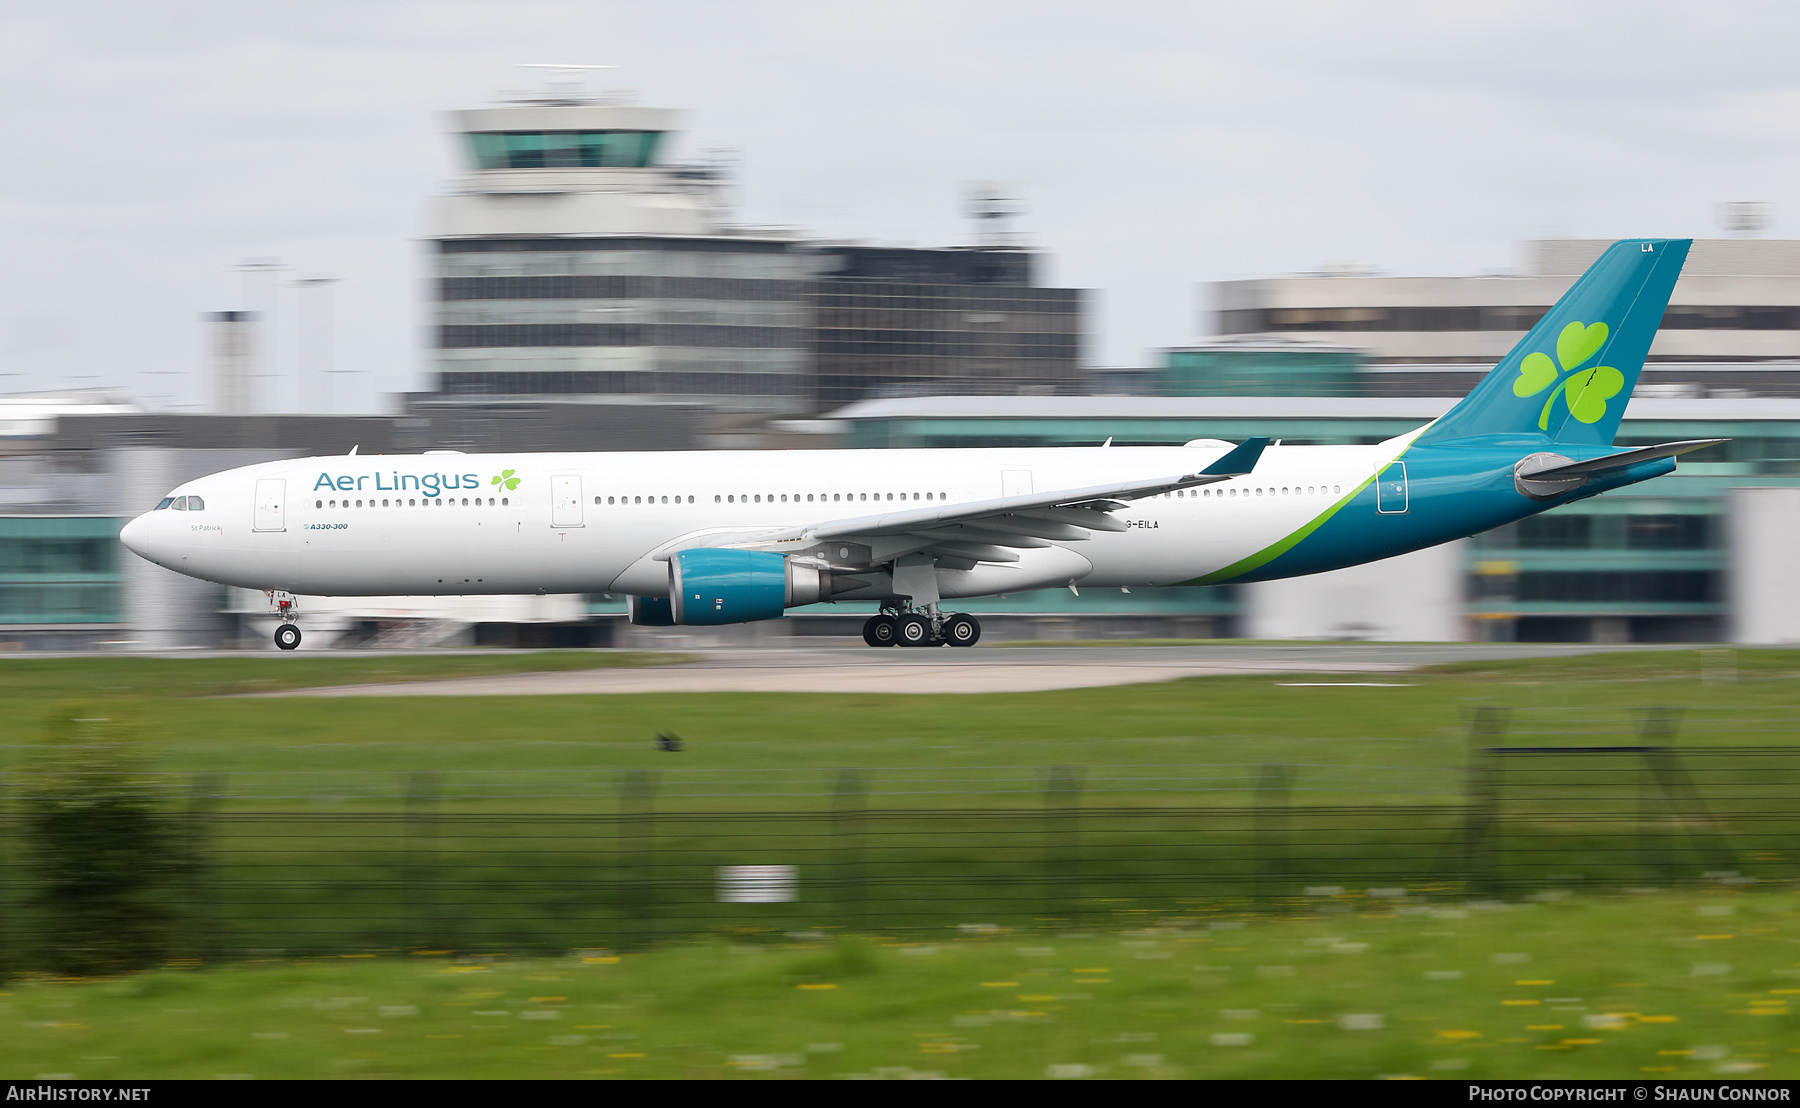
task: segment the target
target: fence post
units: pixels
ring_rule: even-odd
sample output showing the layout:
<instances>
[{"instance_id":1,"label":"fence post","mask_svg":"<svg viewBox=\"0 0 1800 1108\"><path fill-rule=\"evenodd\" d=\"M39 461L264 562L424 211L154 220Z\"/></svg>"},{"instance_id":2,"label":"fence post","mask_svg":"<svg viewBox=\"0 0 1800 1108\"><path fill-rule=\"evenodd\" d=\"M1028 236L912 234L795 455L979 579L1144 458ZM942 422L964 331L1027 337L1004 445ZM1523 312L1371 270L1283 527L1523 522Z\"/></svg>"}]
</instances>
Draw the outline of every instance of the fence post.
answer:
<instances>
[{"instance_id":1,"label":"fence post","mask_svg":"<svg viewBox=\"0 0 1800 1108\"><path fill-rule=\"evenodd\" d=\"M442 945L438 882L438 774L426 771L415 771L409 775L404 816L403 907L405 933L403 939L421 948L434 948Z\"/></svg>"},{"instance_id":2,"label":"fence post","mask_svg":"<svg viewBox=\"0 0 1800 1108\"><path fill-rule=\"evenodd\" d=\"M1074 926L1079 927L1082 919L1079 843L1079 811L1081 782L1078 767L1054 766L1047 772L1045 794L1045 864L1044 916L1054 918L1062 915Z\"/></svg>"},{"instance_id":3,"label":"fence post","mask_svg":"<svg viewBox=\"0 0 1800 1108\"><path fill-rule=\"evenodd\" d=\"M640 945L647 945L656 938L655 822L654 800L655 779L651 770L633 769L626 772L621 797L622 913L625 931Z\"/></svg>"},{"instance_id":4,"label":"fence post","mask_svg":"<svg viewBox=\"0 0 1800 1108\"><path fill-rule=\"evenodd\" d=\"M1289 801L1294 767L1280 764L1265 764L1261 770L1255 798L1253 859L1256 870L1252 881L1258 898L1266 901L1278 896L1287 877L1291 814Z\"/></svg>"},{"instance_id":5,"label":"fence post","mask_svg":"<svg viewBox=\"0 0 1800 1108\"><path fill-rule=\"evenodd\" d=\"M1470 714L1469 745L1463 842L1465 878L1474 889L1491 895L1497 892L1501 883L1501 812L1502 756L1497 746L1507 733L1509 714L1505 708L1481 705Z\"/></svg>"},{"instance_id":6,"label":"fence post","mask_svg":"<svg viewBox=\"0 0 1800 1108\"><path fill-rule=\"evenodd\" d=\"M1664 822L1663 865L1671 878L1675 872L1674 848L1675 828L1683 827L1703 870L1735 870L1740 864L1728 827L1713 817L1705 799L1687 771L1680 753L1671 745L1680 709L1663 709L1645 716L1646 764L1659 786L1659 796L1654 798ZM1648 740L1653 736L1665 740L1665 745L1650 746ZM1641 810L1648 810L1651 800Z\"/></svg>"},{"instance_id":7,"label":"fence post","mask_svg":"<svg viewBox=\"0 0 1800 1108\"><path fill-rule=\"evenodd\" d=\"M1666 821L1672 806L1678 803L1673 784L1676 778L1674 744L1681 709L1658 707L1641 709L1639 719L1639 735L1642 748L1643 767L1649 779L1640 784L1636 832L1640 875L1646 880L1672 875L1673 865L1667 849Z\"/></svg>"},{"instance_id":8,"label":"fence post","mask_svg":"<svg viewBox=\"0 0 1800 1108\"><path fill-rule=\"evenodd\" d=\"M866 926L864 905L865 887L864 859L866 823L866 780L858 770L845 767L837 772L833 796L832 833L834 882L840 926L858 931Z\"/></svg>"},{"instance_id":9,"label":"fence post","mask_svg":"<svg viewBox=\"0 0 1800 1108\"><path fill-rule=\"evenodd\" d=\"M216 852L217 809L223 792L224 775L214 772L198 772L191 779L187 815L187 853L182 869L186 877L190 937L189 946L192 956L203 963L220 960L224 955L223 914L220 908L220 876Z\"/></svg>"}]
</instances>

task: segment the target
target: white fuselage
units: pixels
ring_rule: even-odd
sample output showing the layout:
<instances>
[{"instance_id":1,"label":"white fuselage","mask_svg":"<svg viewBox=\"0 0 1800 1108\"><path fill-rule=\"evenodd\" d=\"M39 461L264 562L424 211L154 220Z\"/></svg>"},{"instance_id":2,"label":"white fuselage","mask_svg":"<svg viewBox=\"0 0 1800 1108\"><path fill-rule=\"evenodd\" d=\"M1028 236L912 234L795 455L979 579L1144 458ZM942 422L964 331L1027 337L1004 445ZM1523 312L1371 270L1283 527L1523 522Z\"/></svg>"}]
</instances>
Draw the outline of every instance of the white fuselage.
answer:
<instances>
[{"instance_id":1,"label":"white fuselage","mask_svg":"<svg viewBox=\"0 0 1800 1108\"><path fill-rule=\"evenodd\" d=\"M199 578L247 588L335 596L566 593L668 594L668 554L690 545L715 545L721 533L752 534L918 507L1194 473L1226 453L1230 444L1210 442L1182 447L380 455L320 457L247 466L191 481L170 494L201 497L204 509L151 511L130 522L122 537L130 548L160 565ZM971 596L1058 585L1153 586L1192 581L1278 542L1349 494L1402 450L1404 437L1378 446L1269 447L1250 476L1138 500L1113 513L1128 529L1021 551L1019 561L941 574L942 596Z\"/></svg>"}]
</instances>

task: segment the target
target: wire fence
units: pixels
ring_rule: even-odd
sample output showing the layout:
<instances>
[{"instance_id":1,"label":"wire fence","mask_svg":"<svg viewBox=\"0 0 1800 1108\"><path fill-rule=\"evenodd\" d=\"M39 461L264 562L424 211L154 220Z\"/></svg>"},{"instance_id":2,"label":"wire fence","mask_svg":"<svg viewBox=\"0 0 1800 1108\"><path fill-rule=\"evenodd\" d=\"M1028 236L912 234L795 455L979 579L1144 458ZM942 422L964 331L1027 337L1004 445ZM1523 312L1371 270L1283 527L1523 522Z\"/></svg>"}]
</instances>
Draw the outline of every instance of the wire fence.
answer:
<instances>
[{"instance_id":1,"label":"wire fence","mask_svg":"<svg viewBox=\"0 0 1800 1108\"><path fill-rule=\"evenodd\" d=\"M722 802L746 792L745 775L628 770L598 782L482 780L423 771L402 776L344 775L328 780L339 803L320 805L313 787L277 789L270 780L196 774L157 802L180 823L183 860L163 890L181 954L200 960L300 954L428 950L527 952L636 947L690 935L837 930L937 935L958 928L1114 928L1232 907L1280 912L1342 901L1427 907L1435 896L1505 897L1556 888L1643 888L1698 882L1764 883L1800 880L1800 746L1676 746L1679 714L1646 710L1631 716L1630 743L1560 740L1620 736L1585 716L1549 721L1482 708L1471 714L1468 764L1456 769L1389 767L1391 777L1447 799L1413 803L1410 785L1393 789L1382 803L1318 802L1329 791L1299 787L1309 773L1346 769L1305 765L863 770L751 777L788 784L751 808ZM31 951L55 940L56 916L43 895L42 848L31 841L30 794L16 789L0 809L0 937L9 951Z\"/></svg>"}]
</instances>

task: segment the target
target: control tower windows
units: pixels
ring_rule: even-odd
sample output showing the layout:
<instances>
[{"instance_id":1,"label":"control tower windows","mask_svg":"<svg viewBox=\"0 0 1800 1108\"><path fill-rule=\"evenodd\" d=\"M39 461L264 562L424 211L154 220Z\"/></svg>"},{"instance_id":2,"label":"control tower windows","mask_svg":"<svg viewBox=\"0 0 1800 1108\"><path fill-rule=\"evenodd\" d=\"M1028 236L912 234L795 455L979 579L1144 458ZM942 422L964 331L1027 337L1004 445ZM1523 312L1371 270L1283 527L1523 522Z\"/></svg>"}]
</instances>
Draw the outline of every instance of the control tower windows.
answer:
<instances>
[{"instance_id":1,"label":"control tower windows","mask_svg":"<svg viewBox=\"0 0 1800 1108\"><path fill-rule=\"evenodd\" d=\"M654 164L662 133L642 131L544 131L538 132L478 133L467 135L474 168L485 170L562 168L645 168Z\"/></svg>"}]
</instances>

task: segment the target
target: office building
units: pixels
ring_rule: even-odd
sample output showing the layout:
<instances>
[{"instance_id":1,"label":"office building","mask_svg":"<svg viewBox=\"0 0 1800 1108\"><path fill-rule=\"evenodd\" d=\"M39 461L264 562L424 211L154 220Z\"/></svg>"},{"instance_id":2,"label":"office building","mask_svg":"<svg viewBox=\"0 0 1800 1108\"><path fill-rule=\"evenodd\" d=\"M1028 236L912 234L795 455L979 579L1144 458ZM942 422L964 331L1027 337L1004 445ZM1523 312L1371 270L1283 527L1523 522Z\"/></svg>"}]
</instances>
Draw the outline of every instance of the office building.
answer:
<instances>
[{"instance_id":1,"label":"office building","mask_svg":"<svg viewBox=\"0 0 1800 1108\"><path fill-rule=\"evenodd\" d=\"M1079 380L1081 292L1032 285L1033 255L1010 247L922 250L814 243L794 232L736 227L726 221L723 166L673 162L667 155L680 113L581 98L549 97L454 113L450 117L467 170L439 204L430 246L437 393L447 400L578 398L589 402L700 405L718 412L800 416L875 394L1073 392Z\"/></svg>"},{"instance_id":2,"label":"office building","mask_svg":"<svg viewBox=\"0 0 1800 1108\"><path fill-rule=\"evenodd\" d=\"M886 396L1071 394L1082 391L1081 353L1084 291L1034 285L1034 255L1020 249L982 248L937 250L818 246L818 276L813 287L814 366L816 410L827 411L865 398Z\"/></svg>"},{"instance_id":3,"label":"office building","mask_svg":"<svg viewBox=\"0 0 1800 1108\"><path fill-rule=\"evenodd\" d=\"M1217 282L1207 290L1204 310L1214 332L1224 338L1320 342L1361 351L1368 362L1351 389L1337 395L1460 396L1518 342L1611 240L1543 240L1524 244L1528 262L1524 274L1459 277L1392 277L1355 270ZM1695 241L1638 385L1639 396L1800 396L1800 240L1727 239Z\"/></svg>"}]
</instances>

